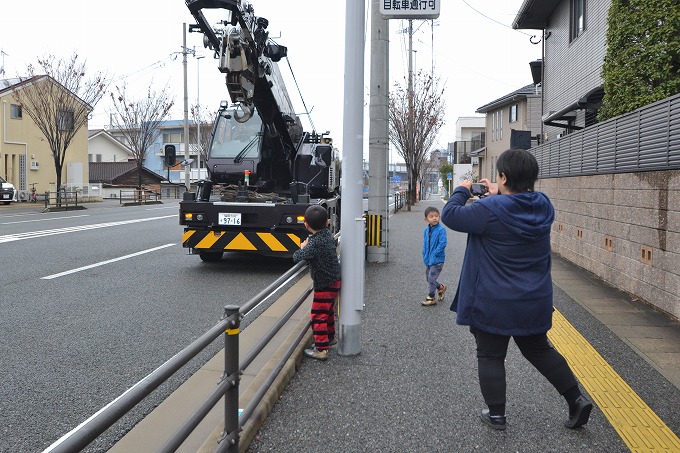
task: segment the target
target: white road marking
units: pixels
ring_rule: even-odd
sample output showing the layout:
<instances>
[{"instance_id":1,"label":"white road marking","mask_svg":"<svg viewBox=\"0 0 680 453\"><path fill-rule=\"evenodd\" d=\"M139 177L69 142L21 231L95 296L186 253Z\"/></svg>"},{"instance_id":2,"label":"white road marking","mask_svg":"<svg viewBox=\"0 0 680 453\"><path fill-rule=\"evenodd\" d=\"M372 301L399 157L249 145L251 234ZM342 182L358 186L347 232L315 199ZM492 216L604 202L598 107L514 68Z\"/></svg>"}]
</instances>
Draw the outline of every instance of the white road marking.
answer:
<instances>
[{"instance_id":1,"label":"white road marking","mask_svg":"<svg viewBox=\"0 0 680 453\"><path fill-rule=\"evenodd\" d=\"M124 225L175 217L178 216L175 214L171 215L141 219L136 219L124 221L103 223L70 227L56 229L19 233L0 236L0 243L3 243L48 236L89 230L108 227Z\"/></svg>"},{"instance_id":2,"label":"white road marking","mask_svg":"<svg viewBox=\"0 0 680 453\"><path fill-rule=\"evenodd\" d=\"M0 225L6 225L23 223L38 222L50 221L67 219L83 217L89 217L89 215L78 215L74 216L63 217L45 218L29 220L26 220L10 222L6 222L0 223Z\"/></svg>"},{"instance_id":3,"label":"white road marking","mask_svg":"<svg viewBox=\"0 0 680 453\"><path fill-rule=\"evenodd\" d=\"M97 263L66 271L59 273L46 276L40 278L43 279L48 280L72 274L89 269L90 269L108 264L127 259L148 253L169 247L177 245L173 243L163 245L131 254Z\"/></svg>"}]
</instances>

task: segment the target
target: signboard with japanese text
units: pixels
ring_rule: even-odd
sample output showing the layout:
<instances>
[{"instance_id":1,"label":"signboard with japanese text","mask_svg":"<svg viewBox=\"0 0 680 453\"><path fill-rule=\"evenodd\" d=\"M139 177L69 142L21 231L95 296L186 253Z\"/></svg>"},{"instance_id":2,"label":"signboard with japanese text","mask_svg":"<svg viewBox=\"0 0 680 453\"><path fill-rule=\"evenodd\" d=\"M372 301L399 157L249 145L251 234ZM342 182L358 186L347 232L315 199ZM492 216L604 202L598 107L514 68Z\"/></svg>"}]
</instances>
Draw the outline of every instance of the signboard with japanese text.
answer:
<instances>
[{"instance_id":1,"label":"signboard with japanese text","mask_svg":"<svg viewBox=\"0 0 680 453\"><path fill-rule=\"evenodd\" d=\"M440 0L380 0L380 13L384 19L435 19L439 17L440 13Z\"/></svg>"}]
</instances>

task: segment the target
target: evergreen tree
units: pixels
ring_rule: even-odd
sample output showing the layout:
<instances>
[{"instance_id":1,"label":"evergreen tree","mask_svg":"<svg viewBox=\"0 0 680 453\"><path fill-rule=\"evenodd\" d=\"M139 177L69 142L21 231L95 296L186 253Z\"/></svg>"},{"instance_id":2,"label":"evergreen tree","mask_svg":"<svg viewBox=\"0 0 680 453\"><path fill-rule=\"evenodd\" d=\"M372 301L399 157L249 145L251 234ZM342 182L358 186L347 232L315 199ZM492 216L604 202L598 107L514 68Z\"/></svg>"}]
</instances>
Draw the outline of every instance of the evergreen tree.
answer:
<instances>
[{"instance_id":1,"label":"evergreen tree","mask_svg":"<svg viewBox=\"0 0 680 453\"><path fill-rule=\"evenodd\" d=\"M680 92L680 2L676 0L613 0L609 11L607 41L607 51L602 71L603 83L605 94L602 107L598 114L599 121L632 111L638 108L673 95Z\"/></svg>"}]
</instances>

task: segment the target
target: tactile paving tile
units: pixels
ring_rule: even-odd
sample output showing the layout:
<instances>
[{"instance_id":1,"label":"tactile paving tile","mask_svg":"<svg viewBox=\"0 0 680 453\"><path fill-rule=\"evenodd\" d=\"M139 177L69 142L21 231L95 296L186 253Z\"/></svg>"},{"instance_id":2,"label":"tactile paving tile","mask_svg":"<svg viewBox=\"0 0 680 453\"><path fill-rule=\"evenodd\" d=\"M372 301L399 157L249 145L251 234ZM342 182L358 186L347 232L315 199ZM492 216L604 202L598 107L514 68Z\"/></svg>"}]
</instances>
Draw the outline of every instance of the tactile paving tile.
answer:
<instances>
[{"instance_id":1,"label":"tactile paving tile","mask_svg":"<svg viewBox=\"0 0 680 453\"><path fill-rule=\"evenodd\" d=\"M553 328L548 332L548 336L556 349L563 355L584 388L632 452L680 452L680 440L618 374L576 329L572 326L562 314L555 310L553 317Z\"/></svg>"}]
</instances>

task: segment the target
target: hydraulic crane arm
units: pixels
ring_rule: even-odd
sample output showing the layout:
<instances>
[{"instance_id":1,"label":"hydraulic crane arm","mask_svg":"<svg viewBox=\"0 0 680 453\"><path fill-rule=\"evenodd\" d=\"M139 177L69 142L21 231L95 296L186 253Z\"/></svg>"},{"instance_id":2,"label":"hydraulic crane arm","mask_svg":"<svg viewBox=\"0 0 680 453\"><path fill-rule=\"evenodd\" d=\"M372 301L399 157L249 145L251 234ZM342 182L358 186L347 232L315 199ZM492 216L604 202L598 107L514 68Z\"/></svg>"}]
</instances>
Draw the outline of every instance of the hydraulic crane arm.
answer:
<instances>
[{"instance_id":1,"label":"hydraulic crane arm","mask_svg":"<svg viewBox=\"0 0 680 453\"><path fill-rule=\"evenodd\" d=\"M277 62L287 55L287 48L268 42L267 19L255 16L251 5L237 0L186 0L186 5L197 22L190 30L198 28L204 35L204 44L215 52L219 60L218 70L226 74L227 87L232 102L241 106L243 113L235 118L241 122L245 122L252 116L256 95L255 90L260 80L272 74L272 62ZM203 9L224 9L230 12L230 20L221 22L224 28L214 29L208 22L203 13Z\"/></svg>"}]
</instances>

